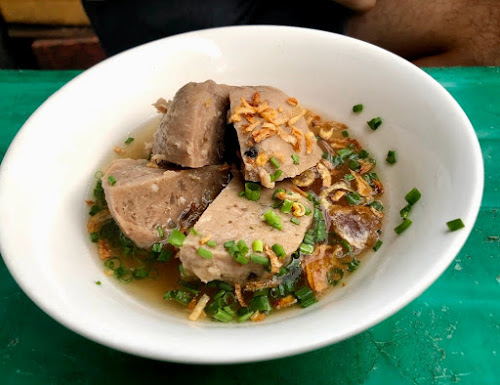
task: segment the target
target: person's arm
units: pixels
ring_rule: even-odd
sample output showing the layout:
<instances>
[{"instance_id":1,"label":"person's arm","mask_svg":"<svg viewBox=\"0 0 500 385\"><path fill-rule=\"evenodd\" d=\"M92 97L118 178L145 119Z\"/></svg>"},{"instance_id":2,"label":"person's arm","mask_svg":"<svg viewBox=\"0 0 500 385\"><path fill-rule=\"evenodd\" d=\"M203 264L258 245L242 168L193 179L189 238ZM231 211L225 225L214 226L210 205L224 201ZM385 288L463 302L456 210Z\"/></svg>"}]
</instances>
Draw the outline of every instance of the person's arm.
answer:
<instances>
[{"instance_id":1,"label":"person's arm","mask_svg":"<svg viewBox=\"0 0 500 385\"><path fill-rule=\"evenodd\" d=\"M371 9L375 6L377 0L333 0L337 3L341 5L354 11L361 12L365 12Z\"/></svg>"}]
</instances>

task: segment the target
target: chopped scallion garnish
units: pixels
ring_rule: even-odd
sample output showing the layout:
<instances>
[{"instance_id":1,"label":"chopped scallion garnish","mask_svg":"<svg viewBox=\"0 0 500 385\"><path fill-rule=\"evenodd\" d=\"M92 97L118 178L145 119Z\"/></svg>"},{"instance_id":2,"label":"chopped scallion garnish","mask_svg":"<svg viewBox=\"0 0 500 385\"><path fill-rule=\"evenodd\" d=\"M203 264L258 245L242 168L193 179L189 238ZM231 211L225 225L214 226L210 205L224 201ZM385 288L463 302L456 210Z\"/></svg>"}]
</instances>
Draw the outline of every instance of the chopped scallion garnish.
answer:
<instances>
[{"instance_id":1,"label":"chopped scallion garnish","mask_svg":"<svg viewBox=\"0 0 500 385\"><path fill-rule=\"evenodd\" d=\"M91 242L95 243L98 242L99 236L97 232L92 232L94 233L90 233L90 236Z\"/></svg>"},{"instance_id":2,"label":"chopped scallion garnish","mask_svg":"<svg viewBox=\"0 0 500 385\"><path fill-rule=\"evenodd\" d=\"M346 130L342 131L342 136L345 138L349 137L349 135L348 131L344 131Z\"/></svg>"},{"instance_id":3,"label":"chopped scallion garnish","mask_svg":"<svg viewBox=\"0 0 500 385\"><path fill-rule=\"evenodd\" d=\"M308 255L313 253L314 249L314 245L308 244L307 244L303 242L300 246L299 249L300 252Z\"/></svg>"},{"instance_id":4,"label":"chopped scallion garnish","mask_svg":"<svg viewBox=\"0 0 500 385\"><path fill-rule=\"evenodd\" d=\"M286 257L286 253L282 245L278 244L274 244L272 247L272 249L277 256L281 258L282 258Z\"/></svg>"},{"instance_id":5,"label":"chopped scallion garnish","mask_svg":"<svg viewBox=\"0 0 500 385\"><path fill-rule=\"evenodd\" d=\"M411 219L405 218L401 224L397 226L394 230L398 235L405 231L412 223Z\"/></svg>"},{"instance_id":6,"label":"chopped scallion garnish","mask_svg":"<svg viewBox=\"0 0 500 385\"><path fill-rule=\"evenodd\" d=\"M254 252L263 252L263 241L259 240L254 240L252 244L252 248Z\"/></svg>"},{"instance_id":7,"label":"chopped scallion garnish","mask_svg":"<svg viewBox=\"0 0 500 385\"><path fill-rule=\"evenodd\" d=\"M166 242L176 247L182 247L184 241L186 237L183 233L176 229L174 229L170 234Z\"/></svg>"},{"instance_id":8,"label":"chopped scallion garnish","mask_svg":"<svg viewBox=\"0 0 500 385\"><path fill-rule=\"evenodd\" d=\"M352 251L352 247L351 246L345 239L341 239L340 241L341 245L345 248L347 252L351 252Z\"/></svg>"},{"instance_id":9,"label":"chopped scallion garnish","mask_svg":"<svg viewBox=\"0 0 500 385\"><path fill-rule=\"evenodd\" d=\"M400 210L400 216L405 219L408 218L409 215L411 211L412 207L412 205L411 204L407 204L404 208Z\"/></svg>"},{"instance_id":10,"label":"chopped scallion garnish","mask_svg":"<svg viewBox=\"0 0 500 385\"><path fill-rule=\"evenodd\" d=\"M391 164L395 164L397 162L397 158L396 151L391 151L393 150L389 151L388 152L386 159L387 163Z\"/></svg>"},{"instance_id":11,"label":"chopped scallion garnish","mask_svg":"<svg viewBox=\"0 0 500 385\"><path fill-rule=\"evenodd\" d=\"M129 144L133 142L134 140L134 138L132 137L128 137L124 143L127 144Z\"/></svg>"},{"instance_id":12,"label":"chopped scallion garnish","mask_svg":"<svg viewBox=\"0 0 500 385\"><path fill-rule=\"evenodd\" d=\"M254 296L250 302L250 308L255 311L271 311L272 309L269 300L267 296L262 295L260 296Z\"/></svg>"},{"instance_id":13,"label":"chopped scallion garnish","mask_svg":"<svg viewBox=\"0 0 500 385\"><path fill-rule=\"evenodd\" d=\"M271 157L269 160L272 165L277 169L281 168L280 167L280 164L276 158L275 157Z\"/></svg>"},{"instance_id":14,"label":"chopped scallion garnish","mask_svg":"<svg viewBox=\"0 0 500 385\"><path fill-rule=\"evenodd\" d=\"M360 163L358 162L354 159L349 159L348 162L348 166L350 169L355 171L361 167Z\"/></svg>"},{"instance_id":15,"label":"chopped scallion garnish","mask_svg":"<svg viewBox=\"0 0 500 385\"><path fill-rule=\"evenodd\" d=\"M257 201L260 199L261 191L261 187L259 184L251 182L246 182L245 185L245 189L244 194L247 199L253 201Z\"/></svg>"},{"instance_id":16,"label":"chopped scallion garnish","mask_svg":"<svg viewBox=\"0 0 500 385\"><path fill-rule=\"evenodd\" d=\"M363 104L357 104L352 107L352 111L356 113L358 113L362 112L363 108Z\"/></svg>"},{"instance_id":17,"label":"chopped scallion garnish","mask_svg":"<svg viewBox=\"0 0 500 385\"><path fill-rule=\"evenodd\" d=\"M112 185L112 186L116 184L116 178L114 176L110 175L109 175L107 179L109 184Z\"/></svg>"},{"instance_id":18,"label":"chopped scallion garnish","mask_svg":"<svg viewBox=\"0 0 500 385\"><path fill-rule=\"evenodd\" d=\"M300 225L300 222L297 218L293 217L290 219L290 222L296 225Z\"/></svg>"},{"instance_id":19,"label":"chopped scallion garnish","mask_svg":"<svg viewBox=\"0 0 500 385\"><path fill-rule=\"evenodd\" d=\"M299 164L299 156L297 154L293 154L291 155L293 162L293 164Z\"/></svg>"},{"instance_id":20,"label":"chopped scallion garnish","mask_svg":"<svg viewBox=\"0 0 500 385\"><path fill-rule=\"evenodd\" d=\"M223 310L224 309L219 308L212 316L214 318L219 321L224 322L229 322L233 319L233 315L230 314Z\"/></svg>"},{"instance_id":21,"label":"chopped scallion garnish","mask_svg":"<svg viewBox=\"0 0 500 385\"><path fill-rule=\"evenodd\" d=\"M217 246L217 242L212 240L210 240L206 242L206 244L208 247L215 248Z\"/></svg>"},{"instance_id":22,"label":"chopped scallion garnish","mask_svg":"<svg viewBox=\"0 0 500 385\"><path fill-rule=\"evenodd\" d=\"M200 247L197 250L197 254L202 257L206 259L211 259L213 255L212 256L212 252L204 248Z\"/></svg>"},{"instance_id":23,"label":"chopped scallion garnish","mask_svg":"<svg viewBox=\"0 0 500 385\"><path fill-rule=\"evenodd\" d=\"M159 253L162 251L162 244L160 243L157 243L153 244L151 248L152 252Z\"/></svg>"},{"instance_id":24,"label":"chopped scallion garnish","mask_svg":"<svg viewBox=\"0 0 500 385\"><path fill-rule=\"evenodd\" d=\"M363 202L363 199L359 194L355 192L352 192L345 195L345 197L346 201L351 205L357 205Z\"/></svg>"},{"instance_id":25,"label":"chopped scallion garnish","mask_svg":"<svg viewBox=\"0 0 500 385\"><path fill-rule=\"evenodd\" d=\"M405 197L405 200L411 205L415 204L421 197L421 194L417 188L413 188Z\"/></svg>"},{"instance_id":26,"label":"chopped scallion garnish","mask_svg":"<svg viewBox=\"0 0 500 385\"><path fill-rule=\"evenodd\" d=\"M160 226L158 226L157 229L158 235L161 237L159 238L164 238L164 232L162 227Z\"/></svg>"},{"instance_id":27,"label":"chopped scallion garnish","mask_svg":"<svg viewBox=\"0 0 500 385\"><path fill-rule=\"evenodd\" d=\"M374 252L375 251L378 251L381 246L384 243L380 240L377 240L377 241L373 247Z\"/></svg>"},{"instance_id":28,"label":"chopped scallion garnish","mask_svg":"<svg viewBox=\"0 0 500 385\"><path fill-rule=\"evenodd\" d=\"M344 180L349 181L351 181L355 179L353 175L349 174L345 174L347 175L344 175Z\"/></svg>"},{"instance_id":29,"label":"chopped scallion garnish","mask_svg":"<svg viewBox=\"0 0 500 385\"><path fill-rule=\"evenodd\" d=\"M282 174L282 170L277 170L275 173L270 175L270 179L272 183L273 182L280 178Z\"/></svg>"},{"instance_id":30,"label":"chopped scallion garnish","mask_svg":"<svg viewBox=\"0 0 500 385\"><path fill-rule=\"evenodd\" d=\"M448 222L447 221L447 225L450 231L455 231L465 227L463 221L459 218Z\"/></svg>"},{"instance_id":31,"label":"chopped scallion garnish","mask_svg":"<svg viewBox=\"0 0 500 385\"><path fill-rule=\"evenodd\" d=\"M267 223L271 226L281 231L282 229L282 222L281 217L272 210L270 209L264 214L264 218Z\"/></svg>"},{"instance_id":32,"label":"chopped scallion garnish","mask_svg":"<svg viewBox=\"0 0 500 385\"><path fill-rule=\"evenodd\" d=\"M201 236L197 230L193 227L191 227L190 230L191 233L196 236Z\"/></svg>"},{"instance_id":33,"label":"chopped scallion garnish","mask_svg":"<svg viewBox=\"0 0 500 385\"><path fill-rule=\"evenodd\" d=\"M250 257L250 261L257 264L265 265L269 265L270 263L269 259L266 257L255 254L251 254Z\"/></svg>"},{"instance_id":34,"label":"chopped scallion garnish","mask_svg":"<svg viewBox=\"0 0 500 385\"><path fill-rule=\"evenodd\" d=\"M289 214L291 211L292 206L294 202L289 200L285 199L281 207L281 212L286 213L284 214Z\"/></svg>"},{"instance_id":35,"label":"chopped scallion garnish","mask_svg":"<svg viewBox=\"0 0 500 385\"><path fill-rule=\"evenodd\" d=\"M382 120L380 117L376 117L367 122L368 126L373 130L379 129L377 128L382 124Z\"/></svg>"},{"instance_id":36,"label":"chopped scallion garnish","mask_svg":"<svg viewBox=\"0 0 500 385\"><path fill-rule=\"evenodd\" d=\"M276 195L279 193L284 192L282 193L286 193L286 190L282 188L278 188L280 189L276 189L273 193L273 199L276 199Z\"/></svg>"},{"instance_id":37,"label":"chopped scallion garnish","mask_svg":"<svg viewBox=\"0 0 500 385\"><path fill-rule=\"evenodd\" d=\"M161 262L165 262L170 260L173 254L173 250L163 249L160 253L156 260ZM183 265L178 265L181 266Z\"/></svg>"},{"instance_id":38,"label":"chopped scallion garnish","mask_svg":"<svg viewBox=\"0 0 500 385\"><path fill-rule=\"evenodd\" d=\"M368 205L374 208L374 209L380 212L384 211L383 210L383 206L381 202L379 201L374 201L372 202Z\"/></svg>"}]
</instances>

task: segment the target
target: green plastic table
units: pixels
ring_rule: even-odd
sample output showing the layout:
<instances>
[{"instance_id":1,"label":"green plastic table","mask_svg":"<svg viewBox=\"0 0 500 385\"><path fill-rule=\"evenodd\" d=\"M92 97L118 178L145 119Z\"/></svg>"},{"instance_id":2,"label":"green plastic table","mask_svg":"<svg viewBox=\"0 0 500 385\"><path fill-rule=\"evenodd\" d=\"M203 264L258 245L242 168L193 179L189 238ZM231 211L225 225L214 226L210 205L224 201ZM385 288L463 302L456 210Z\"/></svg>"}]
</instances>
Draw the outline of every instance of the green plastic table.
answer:
<instances>
[{"instance_id":1,"label":"green plastic table","mask_svg":"<svg viewBox=\"0 0 500 385\"><path fill-rule=\"evenodd\" d=\"M478 219L467 243L443 275L422 295L396 314L372 328L347 340L316 351L288 358L252 364L210 366L192 366L148 360L113 350L90 341L61 326L36 307L20 289L0 259L0 385L138 383L157 381L168 384L341 384L500 384L500 233L500 89L500 68L438 68L426 70L455 97L472 121L480 141L485 163L485 191ZM80 72L0 71L0 155L2 159L11 141L28 116L51 94Z\"/></svg>"}]
</instances>

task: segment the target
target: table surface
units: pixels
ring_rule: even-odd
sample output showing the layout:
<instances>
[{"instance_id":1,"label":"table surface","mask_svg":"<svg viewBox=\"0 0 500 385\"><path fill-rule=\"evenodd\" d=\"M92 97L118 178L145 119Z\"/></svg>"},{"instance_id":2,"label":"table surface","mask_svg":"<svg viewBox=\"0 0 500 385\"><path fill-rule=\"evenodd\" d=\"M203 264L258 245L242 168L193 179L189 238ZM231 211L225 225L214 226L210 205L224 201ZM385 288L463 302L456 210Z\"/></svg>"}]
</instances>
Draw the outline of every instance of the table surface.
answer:
<instances>
[{"instance_id":1,"label":"table surface","mask_svg":"<svg viewBox=\"0 0 500 385\"><path fill-rule=\"evenodd\" d=\"M478 219L466 244L442 276L418 298L387 320L352 338L316 351L288 358L252 364L210 366L192 366L148 360L110 349L83 338L55 322L31 302L14 281L0 259L0 385L128 383L166 378L167 383L241 384L246 383L271 384L280 382L286 384L498 384L500 379L500 222L500 68L437 68L426 70L453 95L470 118L480 141L485 163L485 191ZM79 73L75 71L50 72L38 71L0 71L0 160L4 155L11 141L26 119L46 98Z\"/></svg>"}]
</instances>

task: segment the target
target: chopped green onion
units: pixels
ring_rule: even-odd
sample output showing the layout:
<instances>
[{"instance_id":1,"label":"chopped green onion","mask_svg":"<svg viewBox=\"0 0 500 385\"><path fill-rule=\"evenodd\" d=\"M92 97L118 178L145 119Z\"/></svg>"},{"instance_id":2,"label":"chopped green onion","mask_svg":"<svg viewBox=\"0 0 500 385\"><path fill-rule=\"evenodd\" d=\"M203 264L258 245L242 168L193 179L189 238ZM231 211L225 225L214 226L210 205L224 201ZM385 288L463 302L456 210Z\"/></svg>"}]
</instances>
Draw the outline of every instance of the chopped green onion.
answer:
<instances>
[{"instance_id":1,"label":"chopped green onion","mask_svg":"<svg viewBox=\"0 0 500 385\"><path fill-rule=\"evenodd\" d=\"M230 314L223 310L224 309L219 308L212 316L214 318L219 321L224 322L228 322L232 321L233 317L234 316Z\"/></svg>"},{"instance_id":2,"label":"chopped green onion","mask_svg":"<svg viewBox=\"0 0 500 385\"><path fill-rule=\"evenodd\" d=\"M270 226L275 228L281 231L282 229L282 221L281 217L272 210L270 209L264 214L264 218L265 220Z\"/></svg>"},{"instance_id":3,"label":"chopped green onion","mask_svg":"<svg viewBox=\"0 0 500 385\"><path fill-rule=\"evenodd\" d=\"M239 263L244 265L248 264L248 260L245 256L240 254L236 254L235 261Z\"/></svg>"},{"instance_id":4,"label":"chopped green onion","mask_svg":"<svg viewBox=\"0 0 500 385\"><path fill-rule=\"evenodd\" d=\"M249 248L244 240L239 240L237 244L239 251L242 255L246 255L248 253L249 249Z\"/></svg>"},{"instance_id":5,"label":"chopped green onion","mask_svg":"<svg viewBox=\"0 0 500 385\"><path fill-rule=\"evenodd\" d=\"M307 207L305 207L305 211L306 209L305 214L306 215L310 215L312 213L311 209L310 209Z\"/></svg>"},{"instance_id":6,"label":"chopped green onion","mask_svg":"<svg viewBox=\"0 0 500 385\"><path fill-rule=\"evenodd\" d=\"M215 248L217 246L217 242L212 240L210 240L206 242L206 245L211 248Z\"/></svg>"},{"instance_id":7,"label":"chopped green onion","mask_svg":"<svg viewBox=\"0 0 500 385\"><path fill-rule=\"evenodd\" d=\"M148 277L150 272L150 269L142 267L138 267L140 268L136 268L133 272L133 275L135 279L144 279Z\"/></svg>"},{"instance_id":8,"label":"chopped green onion","mask_svg":"<svg viewBox=\"0 0 500 385\"><path fill-rule=\"evenodd\" d=\"M394 230L398 235L405 231L412 223L411 219L405 218L402 223L395 228Z\"/></svg>"},{"instance_id":9,"label":"chopped green onion","mask_svg":"<svg viewBox=\"0 0 500 385\"><path fill-rule=\"evenodd\" d=\"M254 252L263 252L263 241L259 240L254 240L252 244L252 248Z\"/></svg>"},{"instance_id":10,"label":"chopped green onion","mask_svg":"<svg viewBox=\"0 0 500 385\"><path fill-rule=\"evenodd\" d=\"M182 263L178 265L178 268L180 276L183 277L186 275L185 270L182 264Z\"/></svg>"},{"instance_id":11,"label":"chopped green onion","mask_svg":"<svg viewBox=\"0 0 500 385\"><path fill-rule=\"evenodd\" d=\"M352 154L352 150L351 150L347 148L342 148L337 151L337 155L341 157L342 161L348 156Z\"/></svg>"},{"instance_id":12,"label":"chopped green onion","mask_svg":"<svg viewBox=\"0 0 500 385\"><path fill-rule=\"evenodd\" d=\"M250 257L250 261L257 264L265 265L269 265L270 263L269 259L266 257L255 254L251 254Z\"/></svg>"},{"instance_id":13,"label":"chopped green onion","mask_svg":"<svg viewBox=\"0 0 500 385\"><path fill-rule=\"evenodd\" d=\"M305 286L300 289L296 291L295 290L295 294L298 299L301 306L302 307L307 307L317 302L316 297L315 299L314 293L309 287Z\"/></svg>"},{"instance_id":14,"label":"chopped green onion","mask_svg":"<svg viewBox=\"0 0 500 385\"><path fill-rule=\"evenodd\" d=\"M336 286L342 279L344 275L344 270L340 268L332 268L327 274L327 279L328 281L331 285Z\"/></svg>"},{"instance_id":15,"label":"chopped green onion","mask_svg":"<svg viewBox=\"0 0 500 385\"><path fill-rule=\"evenodd\" d=\"M364 159L368 158L369 154L366 150L362 149L362 150L358 152L358 156L360 159Z\"/></svg>"},{"instance_id":16,"label":"chopped green onion","mask_svg":"<svg viewBox=\"0 0 500 385\"><path fill-rule=\"evenodd\" d=\"M153 244L151 248L152 252L159 253L162 251L162 244L160 243L157 243Z\"/></svg>"},{"instance_id":17,"label":"chopped green onion","mask_svg":"<svg viewBox=\"0 0 500 385\"><path fill-rule=\"evenodd\" d=\"M193 227L191 227L190 230L191 233L196 236L201 236L199 232Z\"/></svg>"},{"instance_id":18,"label":"chopped green onion","mask_svg":"<svg viewBox=\"0 0 500 385\"><path fill-rule=\"evenodd\" d=\"M101 285L101 281L96 281L95 284L97 285Z\"/></svg>"},{"instance_id":19,"label":"chopped green onion","mask_svg":"<svg viewBox=\"0 0 500 385\"><path fill-rule=\"evenodd\" d=\"M326 222L322 219L318 221L317 221L314 228L315 240L316 243L325 241L327 239Z\"/></svg>"},{"instance_id":20,"label":"chopped green onion","mask_svg":"<svg viewBox=\"0 0 500 385\"><path fill-rule=\"evenodd\" d=\"M274 244L272 247L272 249L277 256L281 258L282 258L286 257L286 253L282 245L278 244Z\"/></svg>"},{"instance_id":21,"label":"chopped green onion","mask_svg":"<svg viewBox=\"0 0 500 385\"><path fill-rule=\"evenodd\" d=\"M352 111L356 113L358 113L362 112L363 108L363 104L357 104L352 107Z\"/></svg>"},{"instance_id":22,"label":"chopped green onion","mask_svg":"<svg viewBox=\"0 0 500 385\"><path fill-rule=\"evenodd\" d=\"M158 226L157 229L158 235L162 238L164 238L164 232L162 227L160 226Z\"/></svg>"},{"instance_id":23,"label":"chopped green onion","mask_svg":"<svg viewBox=\"0 0 500 385\"><path fill-rule=\"evenodd\" d=\"M130 137L128 137L124 143L128 145L129 144L133 142L134 140L134 138Z\"/></svg>"},{"instance_id":24,"label":"chopped green onion","mask_svg":"<svg viewBox=\"0 0 500 385\"><path fill-rule=\"evenodd\" d=\"M269 160L272 165L277 169L281 168L280 167L280 164L276 158L275 157L271 157Z\"/></svg>"},{"instance_id":25,"label":"chopped green onion","mask_svg":"<svg viewBox=\"0 0 500 385\"><path fill-rule=\"evenodd\" d=\"M351 174L348 174L344 175L344 180L349 181L351 181L355 179L353 175Z\"/></svg>"},{"instance_id":26,"label":"chopped green onion","mask_svg":"<svg viewBox=\"0 0 500 385\"><path fill-rule=\"evenodd\" d=\"M211 259L213 255L212 256L212 252L204 248L200 247L197 250L197 254L202 257L206 259Z\"/></svg>"},{"instance_id":27,"label":"chopped green onion","mask_svg":"<svg viewBox=\"0 0 500 385\"><path fill-rule=\"evenodd\" d=\"M361 166L359 162L358 162L354 159L350 159L348 162L348 167L353 170L356 170L360 168Z\"/></svg>"},{"instance_id":28,"label":"chopped green onion","mask_svg":"<svg viewBox=\"0 0 500 385\"><path fill-rule=\"evenodd\" d=\"M380 212L384 211L383 210L383 206L381 202L379 201L374 201L372 202L368 205L374 208L374 209Z\"/></svg>"},{"instance_id":29,"label":"chopped green onion","mask_svg":"<svg viewBox=\"0 0 500 385\"><path fill-rule=\"evenodd\" d=\"M304 254L306 254L308 255L313 253L314 249L314 245L306 244L307 243L302 243L299 248L299 251Z\"/></svg>"},{"instance_id":30,"label":"chopped green onion","mask_svg":"<svg viewBox=\"0 0 500 385\"><path fill-rule=\"evenodd\" d=\"M132 281L133 277L133 274L131 270L126 268L122 266L121 266L116 269L115 269L113 273L114 277L124 282L128 282Z\"/></svg>"},{"instance_id":31,"label":"chopped green onion","mask_svg":"<svg viewBox=\"0 0 500 385\"><path fill-rule=\"evenodd\" d=\"M397 156L395 151L388 151L388 153L386 159L387 163L391 164L395 164L397 161Z\"/></svg>"},{"instance_id":32,"label":"chopped green onion","mask_svg":"<svg viewBox=\"0 0 500 385\"><path fill-rule=\"evenodd\" d=\"M282 170L277 170L275 173L270 175L271 182L273 182L280 178L282 174Z\"/></svg>"},{"instance_id":33,"label":"chopped green onion","mask_svg":"<svg viewBox=\"0 0 500 385\"><path fill-rule=\"evenodd\" d=\"M223 244L224 248L230 248L234 246L235 245L235 241L233 239L232 241L228 241Z\"/></svg>"},{"instance_id":34,"label":"chopped green onion","mask_svg":"<svg viewBox=\"0 0 500 385\"><path fill-rule=\"evenodd\" d=\"M293 217L290 219L290 222L296 225L300 225L300 222L297 218Z\"/></svg>"},{"instance_id":35,"label":"chopped green onion","mask_svg":"<svg viewBox=\"0 0 500 385\"><path fill-rule=\"evenodd\" d=\"M348 265L347 269L350 273L351 272L355 271L358 267L360 263L360 261L356 259L353 259Z\"/></svg>"},{"instance_id":36,"label":"chopped green onion","mask_svg":"<svg viewBox=\"0 0 500 385\"><path fill-rule=\"evenodd\" d=\"M281 212L286 213L284 214L289 214L291 211L292 206L294 202L289 200L285 199L281 207Z\"/></svg>"},{"instance_id":37,"label":"chopped green onion","mask_svg":"<svg viewBox=\"0 0 500 385\"><path fill-rule=\"evenodd\" d=\"M352 192L345 195L345 198L347 202L351 205L358 205L362 203L363 202L363 198L357 193L356 192Z\"/></svg>"},{"instance_id":38,"label":"chopped green onion","mask_svg":"<svg viewBox=\"0 0 500 385\"><path fill-rule=\"evenodd\" d=\"M188 282L182 281L184 280L180 280L179 279L178 284L183 287L185 291L189 292L195 295L195 296L199 294L201 292L198 290L198 285L194 283Z\"/></svg>"},{"instance_id":39,"label":"chopped green onion","mask_svg":"<svg viewBox=\"0 0 500 385\"><path fill-rule=\"evenodd\" d=\"M249 305L252 310L257 311L271 311L272 309L268 297L264 295L260 295L262 296L257 296L252 298Z\"/></svg>"},{"instance_id":40,"label":"chopped green onion","mask_svg":"<svg viewBox=\"0 0 500 385\"><path fill-rule=\"evenodd\" d=\"M188 305L191 301L193 297L194 296L190 293L182 290L169 290L163 295L163 299L168 300L174 300L184 305Z\"/></svg>"},{"instance_id":41,"label":"chopped green onion","mask_svg":"<svg viewBox=\"0 0 500 385\"><path fill-rule=\"evenodd\" d=\"M254 313L255 312L248 308L243 308L238 312L239 314L241 310L241 315L237 318L237 322L242 322L246 321L251 318L251 317Z\"/></svg>"},{"instance_id":42,"label":"chopped green onion","mask_svg":"<svg viewBox=\"0 0 500 385\"><path fill-rule=\"evenodd\" d=\"M107 179L109 184L113 186L114 185L116 184L116 178L114 176L110 175Z\"/></svg>"},{"instance_id":43,"label":"chopped green onion","mask_svg":"<svg viewBox=\"0 0 500 385\"><path fill-rule=\"evenodd\" d=\"M244 197L245 195L245 191L241 191L238 193L238 197Z\"/></svg>"},{"instance_id":44,"label":"chopped green onion","mask_svg":"<svg viewBox=\"0 0 500 385\"><path fill-rule=\"evenodd\" d=\"M349 137L349 135L348 131L344 131L346 130L342 131L342 136L345 138Z\"/></svg>"},{"instance_id":45,"label":"chopped green onion","mask_svg":"<svg viewBox=\"0 0 500 385\"><path fill-rule=\"evenodd\" d=\"M400 210L400 216L405 219L408 218L409 215L411 211L412 207L412 205L411 204L407 204L404 208Z\"/></svg>"},{"instance_id":46,"label":"chopped green onion","mask_svg":"<svg viewBox=\"0 0 500 385\"><path fill-rule=\"evenodd\" d=\"M293 154L291 155L293 162L293 164L299 164L299 156L297 154Z\"/></svg>"},{"instance_id":47,"label":"chopped green onion","mask_svg":"<svg viewBox=\"0 0 500 385\"><path fill-rule=\"evenodd\" d=\"M343 247L348 251L346 252L350 252L352 251L352 247L351 246L345 239L341 239L340 242Z\"/></svg>"},{"instance_id":48,"label":"chopped green onion","mask_svg":"<svg viewBox=\"0 0 500 385\"><path fill-rule=\"evenodd\" d=\"M375 251L378 251L381 246L384 243L380 240L377 240L377 241L373 247L374 252Z\"/></svg>"},{"instance_id":49,"label":"chopped green onion","mask_svg":"<svg viewBox=\"0 0 500 385\"><path fill-rule=\"evenodd\" d=\"M377 128L382 124L382 120L380 117L376 117L367 122L368 126L373 130L379 129Z\"/></svg>"},{"instance_id":50,"label":"chopped green onion","mask_svg":"<svg viewBox=\"0 0 500 385\"><path fill-rule=\"evenodd\" d=\"M411 205L415 204L421 197L421 194L417 188L413 188L405 197L405 200Z\"/></svg>"},{"instance_id":51,"label":"chopped green onion","mask_svg":"<svg viewBox=\"0 0 500 385\"><path fill-rule=\"evenodd\" d=\"M459 218L448 222L447 221L447 225L450 231L455 231L465 227L463 221Z\"/></svg>"},{"instance_id":52,"label":"chopped green onion","mask_svg":"<svg viewBox=\"0 0 500 385\"><path fill-rule=\"evenodd\" d=\"M116 257L111 257L104 262L104 266L112 270L114 270L120 267L121 267L122 263L120 259Z\"/></svg>"},{"instance_id":53,"label":"chopped green onion","mask_svg":"<svg viewBox=\"0 0 500 385\"><path fill-rule=\"evenodd\" d=\"M97 232L92 232L94 233L90 233L90 236L91 242L95 243L98 242L99 237Z\"/></svg>"},{"instance_id":54,"label":"chopped green onion","mask_svg":"<svg viewBox=\"0 0 500 385\"><path fill-rule=\"evenodd\" d=\"M306 232L306 233L303 240L303 243L311 245L314 245L314 231L315 230L311 229Z\"/></svg>"},{"instance_id":55,"label":"chopped green onion","mask_svg":"<svg viewBox=\"0 0 500 385\"><path fill-rule=\"evenodd\" d=\"M173 251L164 249L165 250L162 250L157 258L157 261L164 262L169 261L171 258L173 254ZM178 265L181 266L183 265Z\"/></svg>"},{"instance_id":56,"label":"chopped green onion","mask_svg":"<svg viewBox=\"0 0 500 385\"><path fill-rule=\"evenodd\" d=\"M166 242L176 247L182 247L184 241L186 237L183 233L176 229L174 229L170 234Z\"/></svg>"},{"instance_id":57,"label":"chopped green onion","mask_svg":"<svg viewBox=\"0 0 500 385\"><path fill-rule=\"evenodd\" d=\"M245 190L244 194L247 199L253 201L257 201L260 199L261 193L261 187L259 184L251 182L246 182L245 185Z\"/></svg>"}]
</instances>

